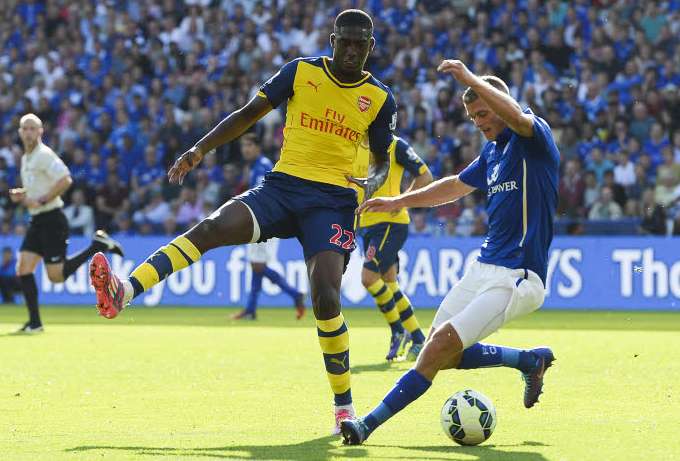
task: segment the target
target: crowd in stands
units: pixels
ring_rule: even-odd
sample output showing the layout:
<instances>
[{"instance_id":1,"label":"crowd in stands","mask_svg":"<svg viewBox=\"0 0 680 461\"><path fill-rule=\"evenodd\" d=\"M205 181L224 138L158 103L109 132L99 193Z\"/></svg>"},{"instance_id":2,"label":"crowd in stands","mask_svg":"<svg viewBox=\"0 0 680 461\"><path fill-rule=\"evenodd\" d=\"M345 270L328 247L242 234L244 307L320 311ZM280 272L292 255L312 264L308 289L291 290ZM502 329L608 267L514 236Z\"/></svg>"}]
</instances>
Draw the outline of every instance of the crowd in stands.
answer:
<instances>
[{"instance_id":1,"label":"crowd in stands","mask_svg":"<svg viewBox=\"0 0 680 461\"><path fill-rule=\"evenodd\" d=\"M397 133L409 141L438 178L459 172L476 157L484 141L467 117L460 96L464 89L435 69L443 58L460 58L477 74L496 74L507 82L513 97L549 121L562 154L558 232L587 233L594 222L626 222L633 233L680 234L680 1L585 0L489 0L485 1L423 0L313 1L299 0L135 0L100 1L24 0L5 2L0 29L0 236L25 232L27 211L10 203L7 189L18 185L21 148L17 134L19 117L34 111L46 125L44 141L60 154L70 168L75 184L66 196L66 210L74 235L103 227L116 234L178 234L246 187L238 142L231 143L208 155L182 188L169 186L164 174L171 163L222 118L245 103L282 64L299 56L332 55L328 40L334 16L345 7L359 7L373 14L377 45L368 61L368 69L392 89L399 105ZM412 209L412 232L446 235L482 235L485 231L484 194L476 193L459 202L429 211ZM264 153L275 161L279 155L285 107L268 114L256 127Z\"/></svg>"}]
</instances>

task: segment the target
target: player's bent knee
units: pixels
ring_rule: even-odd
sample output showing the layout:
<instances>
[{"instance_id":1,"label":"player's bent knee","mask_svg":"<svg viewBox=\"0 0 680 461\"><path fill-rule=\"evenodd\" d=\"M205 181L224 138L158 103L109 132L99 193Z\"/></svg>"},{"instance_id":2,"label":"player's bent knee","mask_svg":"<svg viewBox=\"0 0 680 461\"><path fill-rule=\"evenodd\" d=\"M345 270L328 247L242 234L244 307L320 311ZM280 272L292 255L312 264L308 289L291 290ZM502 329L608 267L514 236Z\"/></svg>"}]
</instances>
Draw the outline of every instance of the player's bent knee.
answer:
<instances>
[{"instance_id":1,"label":"player's bent knee","mask_svg":"<svg viewBox=\"0 0 680 461\"><path fill-rule=\"evenodd\" d=\"M328 287L321 287L315 290L312 296L313 307L316 318L321 320L328 319L335 317L340 314L340 296L339 291L329 285Z\"/></svg>"},{"instance_id":2,"label":"player's bent knee","mask_svg":"<svg viewBox=\"0 0 680 461\"><path fill-rule=\"evenodd\" d=\"M380 274L374 272L367 269L363 269L362 274L362 283L365 288L367 288L374 284L379 278L380 280Z\"/></svg>"}]
</instances>

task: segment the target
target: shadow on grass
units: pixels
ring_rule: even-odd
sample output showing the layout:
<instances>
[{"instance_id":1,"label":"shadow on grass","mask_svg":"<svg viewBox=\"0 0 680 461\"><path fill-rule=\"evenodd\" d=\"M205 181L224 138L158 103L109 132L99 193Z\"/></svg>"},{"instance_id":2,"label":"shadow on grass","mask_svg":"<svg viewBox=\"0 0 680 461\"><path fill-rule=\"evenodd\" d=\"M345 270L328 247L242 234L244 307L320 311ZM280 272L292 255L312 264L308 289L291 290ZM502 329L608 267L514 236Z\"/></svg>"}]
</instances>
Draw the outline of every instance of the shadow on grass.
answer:
<instances>
[{"instance_id":1,"label":"shadow on grass","mask_svg":"<svg viewBox=\"0 0 680 461\"><path fill-rule=\"evenodd\" d=\"M547 461L547 459L543 454L529 451L503 451L502 448L530 447L543 447L550 446L539 442L529 441L525 441L519 444L508 444L502 445L486 444L478 446L441 445L425 446L403 446L371 445L372 447L391 448L398 448L410 451L421 451L430 453L430 454L419 456L418 459L461 459L457 457L449 457L452 455L459 455L474 456L477 460L482 461L509 460L507 461ZM446 458L435 458L431 456L436 453L450 455ZM398 456L394 458L405 459L414 459L409 457L402 457Z\"/></svg>"},{"instance_id":2,"label":"shadow on grass","mask_svg":"<svg viewBox=\"0 0 680 461\"><path fill-rule=\"evenodd\" d=\"M396 367L386 361L382 362L370 364L355 365L351 365L351 374L358 374L366 372L382 372L389 371L402 373L406 370Z\"/></svg>"},{"instance_id":3,"label":"shadow on grass","mask_svg":"<svg viewBox=\"0 0 680 461\"><path fill-rule=\"evenodd\" d=\"M354 458L421 460L444 460L459 459L456 455L476 456L479 461L495 460L548 461L542 454L524 451L515 451L507 452L500 449L506 447L537 447L548 446L541 443L528 441L515 445L485 445L474 447L451 446L446 444L439 446L399 446L375 445L350 447L341 445L338 438L333 435L293 444L275 445L239 445L219 447L193 448L126 446L80 446L64 450L77 453L101 451L100 456L106 456L104 452L126 452L140 456L172 456L181 459L196 457L231 459L273 460L277 461L290 460L329 460L333 458L347 459ZM391 454L383 457L377 452L368 453L368 448L398 448L405 453ZM413 455L407 452L427 452Z\"/></svg>"},{"instance_id":4,"label":"shadow on grass","mask_svg":"<svg viewBox=\"0 0 680 461\"><path fill-rule=\"evenodd\" d=\"M363 458L367 456L366 449L362 447L343 447L336 436L327 436L294 444L274 445L238 445L218 447L198 447L194 448L127 446L82 446L66 449L65 452L79 452L102 451L101 456L106 457L105 452L128 452L137 455L172 457L179 459L185 459L193 457L205 457L212 458L235 459L272 460L300 460L304 459L327 460L340 457L345 458Z\"/></svg>"}]
</instances>

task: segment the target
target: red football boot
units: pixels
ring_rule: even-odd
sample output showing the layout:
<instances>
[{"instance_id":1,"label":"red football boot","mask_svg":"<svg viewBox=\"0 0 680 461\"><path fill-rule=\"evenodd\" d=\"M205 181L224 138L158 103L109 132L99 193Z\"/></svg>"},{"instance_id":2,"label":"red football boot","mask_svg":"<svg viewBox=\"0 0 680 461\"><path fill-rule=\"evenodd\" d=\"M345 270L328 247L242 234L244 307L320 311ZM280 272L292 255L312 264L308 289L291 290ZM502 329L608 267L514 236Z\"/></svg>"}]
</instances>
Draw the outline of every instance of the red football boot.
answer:
<instances>
[{"instance_id":1,"label":"red football boot","mask_svg":"<svg viewBox=\"0 0 680 461\"><path fill-rule=\"evenodd\" d=\"M124 288L122 283L118 277L112 273L110 266L104 254L98 251L93 257L89 265L91 285L95 288L97 301L97 308L102 316L108 319L115 318L123 308Z\"/></svg>"}]
</instances>

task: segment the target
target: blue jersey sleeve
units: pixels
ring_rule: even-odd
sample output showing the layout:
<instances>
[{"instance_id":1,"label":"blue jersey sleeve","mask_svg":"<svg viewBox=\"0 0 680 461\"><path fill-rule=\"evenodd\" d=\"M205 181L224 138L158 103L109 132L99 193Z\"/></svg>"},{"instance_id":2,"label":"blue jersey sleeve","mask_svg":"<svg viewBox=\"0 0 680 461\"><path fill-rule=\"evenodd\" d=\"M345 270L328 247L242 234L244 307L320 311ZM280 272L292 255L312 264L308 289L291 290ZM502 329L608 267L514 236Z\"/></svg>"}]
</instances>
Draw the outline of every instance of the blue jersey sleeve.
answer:
<instances>
[{"instance_id":1,"label":"blue jersey sleeve","mask_svg":"<svg viewBox=\"0 0 680 461\"><path fill-rule=\"evenodd\" d=\"M395 149L395 156L397 163L404 167L405 170L409 172L413 176L419 176L427 171L427 167L411 146L407 142L400 138L397 138Z\"/></svg>"},{"instance_id":2,"label":"blue jersey sleeve","mask_svg":"<svg viewBox=\"0 0 680 461\"><path fill-rule=\"evenodd\" d=\"M487 164L484 156L480 155L463 170L459 175L459 179L468 185L480 189L486 189L487 185L486 180L486 176Z\"/></svg>"},{"instance_id":3,"label":"blue jersey sleeve","mask_svg":"<svg viewBox=\"0 0 680 461\"><path fill-rule=\"evenodd\" d=\"M299 60L297 59L286 64L274 75L262 85L258 94L267 98L273 108L277 107L282 103L293 96L293 86Z\"/></svg>"},{"instance_id":4,"label":"blue jersey sleeve","mask_svg":"<svg viewBox=\"0 0 680 461\"><path fill-rule=\"evenodd\" d=\"M551 129L546 121L538 116L534 115L533 130L533 137L531 138L537 149L529 149L529 153L538 151L538 154L554 161L559 161L560 156L559 151L554 140Z\"/></svg>"},{"instance_id":5,"label":"blue jersey sleeve","mask_svg":"<svg viewBox=\"0 0 680 461\"><path fill-rule=\"evenodd\" d=\"M389 147L392 141L392 132L396 127L396 103L392 94L388 89L386 98L382 106L375 119L368 128L369 142L372 153L381 153L387 156Z\"/></svg>"}]
</instances>

